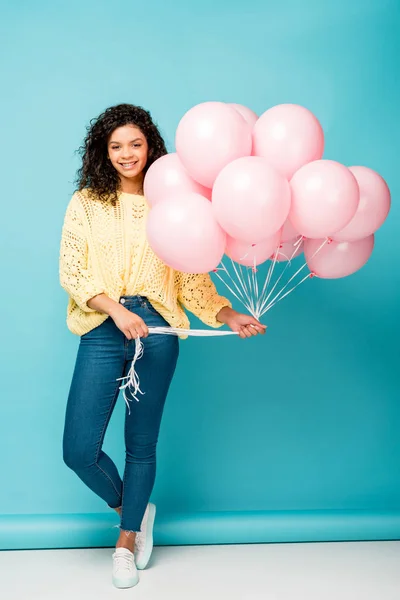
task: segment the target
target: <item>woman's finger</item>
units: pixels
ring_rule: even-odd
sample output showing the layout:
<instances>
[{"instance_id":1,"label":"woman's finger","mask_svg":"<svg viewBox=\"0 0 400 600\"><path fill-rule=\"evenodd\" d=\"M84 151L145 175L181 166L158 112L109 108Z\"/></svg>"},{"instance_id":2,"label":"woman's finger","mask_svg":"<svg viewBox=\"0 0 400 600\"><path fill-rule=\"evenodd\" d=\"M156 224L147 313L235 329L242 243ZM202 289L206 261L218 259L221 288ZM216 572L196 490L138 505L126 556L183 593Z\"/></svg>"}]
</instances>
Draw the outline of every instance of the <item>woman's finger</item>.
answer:
<instances>
[{"instance_id":1,"label":"woman's finger","mask_svg":"<svg viewBox=\"0 0 400 600\"><path fill-rule=\"evenodd\" d=\"M267 329L258 325L255 325L254 327L257 331L260 334L264 334L266 330Z\"/></svg>"},{"instance_id":2,"label":"woman's finger","mask_svg":"<svg viewBox=\"0 0 400 600\"><path fill-rule=\"evenodd\" d=\"M256 328L259 333L263 334L267 331L266 330L267 327L258 321L256 320L255 320L251 322L251 326L252 325Z\"/></svg>"},{"instance_id":3,"label":"woman's finger","mask_svg":"<svg viewBox=\"0 0 400 600\"><path fill-rule=\"evenodd\" d=\"M138 332L136 328L131 326L129 330L130 334L131 334L131 338L127 338L130 339L136 339L138 336Z\"/></svg>"},{"instance_id":4,"label":"woman's finger","mask_svg":"<svg viewBox=\"0 0 400 600\"><path fill-rule=\"evenodd\" d=\"M247 326L248 331L250 332L252 336L256 336L258 334L258 330L256 326L251 324Z\"/></svg>"},{"instance_id":5,"label":"woman's finger","mask_svg":"<svg viewBox=\"0 0 400 600\"><path fill-rule=\"evenodd\" d=\"M134 326L138 333L140 337L147 337L148 333L148 328L145 322L140 317L136 317L135 319Z\"/></svg>"},{"instance_id":6,"label":"woman's finger","mask_svg":"<svg viewBox=\"0 0 400 600\"><path fill-rule=\"evenodd\" d=\"M142 324L139 322L135 322L134 327L136 331L140 338L143 334Z\"/></svg>"},{"instance_id":7,"label":"woman's finger","mask_svg":"<svg viewBox=\"0 0 400 600\"><path fill-rule=\"evenodd\" d=\"M148 328L144 321L143 321L136 326L137 331L138 330L140 337L142 337L144 338L148 336Z\"/></svg>"},{"instance_id":8,"label":"woman's finger","mask_svg":"<svg viewBox=\"0 0 400 600\"><path fill-rule=\"evenodd\" d=\"M253 319L251 322L253 325L262 329L266 329L266 325L262 324L261 322L256 319Z\"/></svg>"}]
</instances>

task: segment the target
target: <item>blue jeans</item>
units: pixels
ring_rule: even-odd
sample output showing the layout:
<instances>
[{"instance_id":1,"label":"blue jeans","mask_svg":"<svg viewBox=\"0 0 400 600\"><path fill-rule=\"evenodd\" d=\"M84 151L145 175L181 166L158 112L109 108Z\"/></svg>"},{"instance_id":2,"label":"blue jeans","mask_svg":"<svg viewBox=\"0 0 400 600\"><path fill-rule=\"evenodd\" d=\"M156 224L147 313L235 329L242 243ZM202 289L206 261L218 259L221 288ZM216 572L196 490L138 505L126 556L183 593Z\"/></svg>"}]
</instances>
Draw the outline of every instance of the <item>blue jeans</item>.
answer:
<instances>
[{"instance_id":1,"label":"blue jeans","mask_svg":"<svg viewBox=\"0 0 400 600\"><path fill-rule=\"evenodd\" d=\"M123 382L116 380L127 375L135 349L135 340L128 340L109 317L103 324L81 337L76 363L66 409L63 443L63 456L65 462L93 492L99 496L112 508L122 507L120 529L138 532L154 485L156 470L156 448L165 401L175 369L179 351L178 337L171 335L150 334L143 342L145 352L135 365L140 379L140 387L144 394L139 396L139 400L130 402L130 415L126 406L124 427L126 457L124 474L122 482L116 466L110 457L102 451L103 439L119 394L119 387ZM124 296L121 301L127 309L139 315L148 326L168 326L168 324L144 297L137 296Z\"/></svg>"}]
</instances>

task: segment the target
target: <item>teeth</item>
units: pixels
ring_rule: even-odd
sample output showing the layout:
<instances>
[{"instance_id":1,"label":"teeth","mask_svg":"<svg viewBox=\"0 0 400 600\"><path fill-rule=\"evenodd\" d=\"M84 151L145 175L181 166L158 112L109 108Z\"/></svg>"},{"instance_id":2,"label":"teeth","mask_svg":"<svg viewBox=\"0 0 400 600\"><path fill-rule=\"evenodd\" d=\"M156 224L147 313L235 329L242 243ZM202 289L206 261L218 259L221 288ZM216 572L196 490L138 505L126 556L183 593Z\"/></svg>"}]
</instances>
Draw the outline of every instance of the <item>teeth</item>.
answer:
<instances>
[{"instance_id":1,"label":"teeth","mask_svg":"<svg viewBox=\"0 0 400 600\"><path fill-rule=\"evenodd\" d=\"M133 162L130 162L132 163L122 163L121 162L122 166L127 167L131 167L135 165L137 163Z\"/></svg>"}]
</instances>

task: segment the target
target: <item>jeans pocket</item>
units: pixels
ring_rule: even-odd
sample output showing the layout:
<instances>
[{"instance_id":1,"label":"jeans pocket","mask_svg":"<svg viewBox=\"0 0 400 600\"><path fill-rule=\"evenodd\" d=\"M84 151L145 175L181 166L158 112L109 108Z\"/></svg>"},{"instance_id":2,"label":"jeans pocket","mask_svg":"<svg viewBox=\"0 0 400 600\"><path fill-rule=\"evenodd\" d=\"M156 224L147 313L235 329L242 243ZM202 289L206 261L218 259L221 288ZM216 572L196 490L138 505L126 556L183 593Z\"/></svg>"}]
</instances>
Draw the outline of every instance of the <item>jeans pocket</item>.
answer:
<instances>
[{"instance_id":1,"label":"jeans pocket","mask_svg":"<svg viewBox=\"0 0 400 600\"><path fill-rule=\"evenodd\" d=\"M149 301L146 301L145 305L145 309L151 314L155 316L160 316L160 313L153 307Z\"/></svg>"}]
</instances>

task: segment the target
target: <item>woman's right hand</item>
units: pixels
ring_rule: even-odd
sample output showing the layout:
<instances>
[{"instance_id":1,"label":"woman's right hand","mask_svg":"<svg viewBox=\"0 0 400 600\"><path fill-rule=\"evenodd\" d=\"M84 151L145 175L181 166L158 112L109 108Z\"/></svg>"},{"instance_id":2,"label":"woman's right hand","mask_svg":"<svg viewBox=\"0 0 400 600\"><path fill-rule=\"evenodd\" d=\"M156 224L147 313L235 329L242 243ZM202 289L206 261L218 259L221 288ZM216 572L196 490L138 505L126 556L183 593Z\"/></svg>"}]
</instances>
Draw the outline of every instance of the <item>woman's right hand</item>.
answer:
<instances>
[{"instance_id":1,"label":"woman's right hand","mask_svg":"<svg viewBox=\"0 0 400 600\"><path fill-rule=\"evenodd\" d=\"M129 340L134 339L138 337L145 338L149 335L148 327L141 317L119 304L113 312L110 315L116 325L124 334Z\"/></svg>"}]
</instances>

